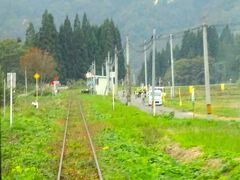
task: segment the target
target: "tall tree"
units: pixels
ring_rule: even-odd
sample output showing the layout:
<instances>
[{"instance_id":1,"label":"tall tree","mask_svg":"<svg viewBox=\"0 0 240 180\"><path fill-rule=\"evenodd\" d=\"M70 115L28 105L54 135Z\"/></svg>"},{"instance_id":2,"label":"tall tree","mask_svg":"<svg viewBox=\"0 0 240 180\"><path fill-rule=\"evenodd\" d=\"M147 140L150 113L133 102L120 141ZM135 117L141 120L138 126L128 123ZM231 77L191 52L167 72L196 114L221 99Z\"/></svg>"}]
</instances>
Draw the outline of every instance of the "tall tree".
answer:
<instances>
[{"instance_id":1,"label":"tall tree","mask_svg":"<svg viewBox=\"0 0 240 180\"><path fill-rule=\"evenodd\" d=\"M5 74L9 72L14 72L18 73L19 69L18 71L19 64L19 60L21 56L24 51L23 47L22 46L20 42L19 44L16 40L10 39L5 39L7 40L0 41L0 64L4 73Z\"/></svg>"},{"instance_id":2,"label":"tall tree","mask_svg":"<svg viewBox=\"0 0 240 180\"><path fill-rule=\"evenodd\" d=\"M214 58L216 58L218 53L219 47L219 39L217 31L215 26L209 26L207 30L208 36L208 43L209 55Z\"/></svg>"},{"instance_id":3,"label":"tall tree","mask_svg":"<svg viewBox=\"0 0 240 180\"><path fill-rule=\"evenodd\" d=\"M36 35L34 27L32 23L30 22L26 31L26 35L25 46L28 47L34 47L36 44Z\"/></svg>"},{"instance_id":4,"label":"tall tree","mask_svg":"<svg viewBox=\"0 0 240 180\"><path fill-rule=\"evenodd\" d=\"M75 76L77 78L85 78L85 74L88 68L87 63L85 60L87 59L88 55L86 44L83 37L83 33L81 27L81 23L77 14L74 21L73 38L73 42L74 60L75 63L74 68L76 69L75 72L76 73Z\"/></svg>"},{"instance_id":5,"label":"tall tree","mask_svg":"<svg viewBox=\"0 0 240 180\"><path fill-rule=\"evenodd\" d=\"M83 17L82 24L83 40L86 45L86 47L88 50L88 57L87 55L86 60L87 66L90 66L93 61L97 59L98 45L98 40L96 35L94 31L94 27L91 26L88 19L86 14L84 13Z\"/></svg>"},{"instance_id":6,"label":"tall tree","mask_svg":"<svg viewBox=\"0 0 240 180\"><path fill-rule=\"evenodd\" d=\"M59 27L59 34L55 28L53 16L46 10L42 17L42 24L39 30L36 34L36 47L37 47L51 53L56 58L58 63L57 70L59 73L61 81L65 82L69 79L74 79L85 78L85 75L91 64L95 59L97 68L97 72L100 73L102 65L109 50L111 53L111 57L114 58L114 50L116 46L118 50L119 70L119 78L123 78L125 73L124 58L121 37L119 30L114 24L113 20L105 20L103 24L99 27L90 24L86 14L84 14L81 23L77 14L74 20L73 29L71 23L68 17L66 17L65 22ZM26 47L31 47L33 43L32 39L34 32L34 27L31 25L26 33L27 38L26 44L30 45Z\"/></svg>"},{"instance_id":7,"label":"tall tree","mask_svg":"<svg viewBox=\"0 0 240 180\"><path fill-rule=\"evenodd\" d=\"M74 79L74 65L73 42L73 33L70 21L69 20L67 16L66 18L63 25L60 26L59 37L59 44L60 52L59 59L61 66L61 78L65 80L68 79Z\"/></svg>"},{"instance_id":8,"label":"tall tree","mask_svg":"<svg viewBox=\"0 0 240 180\"><path fill-rule=\"evenodd\" d=\"M48 12L46 9L42 17L42 24L39 30L37 43L37 47L38 47L54 55L56 55L57 43L57 36L58 36L56 28L54 23L54 19L52 15L53 14L48 13Z\"/></svg>"},{"instance_id":9,"label":"tall tree","mask_svg":"<svg viewBox=\"0 0 240 180\"><path fill-rule=\"evenodd\" d=\"M188 30L189 31L185 31L183 37L181 49L181 58L190 58L195 57L197 53L196 48L196 35L192 32Z\"/></svg>"},{"instance_id":10,"label":"tall tree","mask_svg":"<svg viewBox=\"0 0 240 180\"><path fill-rule=\"evenodd\" d=\"M119 68L119 78L122 79L124 78L125 72L125 65L123 51L119 29L115 26L113 20L106 19L99 29L99 40L100 55L99 55L101 60L100 63L104 63L104 61L107 56L108 52L110 52L111 57L114 57L114 51L115 47L117 47L119 54L118 52Z\"/></svg>"},{"instance_id":11,"label":"tall tree","mask_svg":"<svg viewBox=\"0 0 240 180\"><path fill-rule=\"evenodd\" d=\"M220 36L219 41L219 49L217 57L218 60L217 63L218 68L221 69L221 77L220 81L228 81L231 79L233 79L232 75L233 69L231 69L235 59L234 50L234 37L228 25L223 30Z\"/></svg>"}]
</instances>

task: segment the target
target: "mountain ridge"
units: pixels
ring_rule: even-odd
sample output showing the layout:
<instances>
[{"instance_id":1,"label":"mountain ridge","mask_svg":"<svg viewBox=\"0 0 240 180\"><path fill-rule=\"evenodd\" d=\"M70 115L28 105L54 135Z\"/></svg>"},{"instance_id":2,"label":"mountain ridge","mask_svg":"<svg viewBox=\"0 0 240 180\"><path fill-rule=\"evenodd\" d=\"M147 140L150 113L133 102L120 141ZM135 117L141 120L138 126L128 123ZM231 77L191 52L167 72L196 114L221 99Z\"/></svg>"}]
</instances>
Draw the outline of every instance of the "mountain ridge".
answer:
<instances>
[{"instance_id":1,"label":"mountain ridge","mask_svg":"<svg viewBox=\"0 0 240 180\"><path fill-rule=\"evenodd\" d=\"M240 18L236 16L240 9L240 0L210 0L212 1L203 0L199 1L195 0L176 0L172 1L166 0L161 0L155 5L153 0L141 0L137 1L117 0L113 1L109 0L105 0L100 2L96 0L72 0L68 1L60 0L41 0L41 2L37 2L33 0L20 0L16 1L10 0L1 0L0 15L0 22L2 25L0 29L0 38L9 37L24 37L26 26L28 22L32 22L38 28L40 24L42 14L46 8L53 14L57 27L57 29L67 14L72 20L77 12L80 15L86 12L91 22L98 24L102 23L105 18L113 18L114 21L120 29L123 35L128 34L135 39L149 35L154 27L160 32L172 31L190 27L197 24L201 24L204 20L208 23L229 22L240 20Z\"/></svg>"},{"instance_id":2,"label":"mountain ridge","mask_svg":"<svg viewBox=\"0 0 240 180\"><path fill-rule=\"evenodd\" d=\"M157 33L171 33L181 31L197 25L200 25L204 22L208 24L223 23L240 22L240 18L239 14L240 10L240 0L174 0L159 0L158 2L153 0L104 0L100 1L96 0L67 0L43 0L39 1L31 0L20 0L16 1L12 0L0 0L0 24L0 39L11 38L15 38L19 37L24 39L26 29L29 22L31 21L34 25L37 32L41 24L42 14L46 8L53 15L57 29L64 20L67 14L72 23L76 13L81 16L86 13L91 24L100 24L107 18L112 18L115 24L120 30L123 43L125 40L124 36L128 35L131 41L135 44L142 44L144 40L150 37L152 33L152 29L156 27ZM132 52L132 56L134 55L132 63L137 70L139 69L142 61L142 58Z\"/></svg>"}]
</instances>

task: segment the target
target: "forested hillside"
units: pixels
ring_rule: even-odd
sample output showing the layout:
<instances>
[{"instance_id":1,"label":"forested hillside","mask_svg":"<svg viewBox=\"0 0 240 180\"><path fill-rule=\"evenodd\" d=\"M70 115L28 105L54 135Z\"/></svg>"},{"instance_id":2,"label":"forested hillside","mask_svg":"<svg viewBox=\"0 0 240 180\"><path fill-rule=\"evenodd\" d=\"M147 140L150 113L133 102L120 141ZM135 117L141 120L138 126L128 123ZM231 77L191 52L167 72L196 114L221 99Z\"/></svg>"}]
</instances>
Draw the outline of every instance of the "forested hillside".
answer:
<instances>
[{"instance_id":1,"label":"forested hillside","mask_svg":"<svg viewBox=\"0 0 240 180\"><path fill-rule=\"evenodd\" d=\"M85 12L88 14L89 20L95 24L99 25L107 18L112 18L121 33L122 39L128 34L131 41L139 44L152 33L152 29L155 27L158 33L168 33L177 31L201 24L203 21L209 24L222 23L227 23L240 21L239 11L240 7L240 0L186 0L159 0L157 4L155 0L113 0L106 0L102 1L94 0L88 1L90 0L43 0L39 1L31 0L20 0L16 1L12 0L0 0L0 21L1 25L0 30L0 38L15 38L20 37L23 39L25 35L25 31L30 21L34 24L36 30L40 29L42 12L47 9L53 14L55 21L57 27L61 25L67 14L70 21L73 21L77 12L81 17ZM139 70L142 59L134 54L131 58L131 63L136 70ZM133 54L132 50L129 51Z\"/></svg>"},{"instance_id":2,"label":"forested hillside","mask_svg":"<svg viewBox=\"0 0 240 180\"><path fill-rule=\"evenodd\" d=\"M66 14L72 20L77 12L81 16L85 11L88 15L90 20L94 23L100 24L105 18L113 18L123 35L127 33L135 39L138 38L144 38L151 33L153 26L160 32L163 32L177 30L180 28L187 28L196 24L200 24L204 21L210 23L239 21L240 19L239 14L240 0L189 0L159 0L157 4L153 4L155 0L113 0L106 0L102 1L94 0L88 1L90 0L43 0L39 1L31 0L0 0L0 21L1 25L0 30L0 37L23 37L27 23L32 22L38 27L40 26L42 13L46 8L53 14L57 27L65 19Z\"/></svg>"},{"instance_id":3,"label":"forested hillside","mask_svg":"<svg viewBox=\"0 0 240 180\"><path fill-rule=\"evenodd\" d=\"M6 40L0 41L0 66L5 74L8 72L16 72L18 77L18 82L24 81L23 80L24 73L26 70L30 81L34 79L32 77L35 72L40 73L42 81L47 83L55 78L59 77L62 83L65 83L69 80L73 80L86 79L85 75L93 61L96 61L97 74L101 75L102 71L101 70L102 66L105 62L109 50L110 56L113 59L115 46L119 52L118 54L119 70L119 78L121 79L125 76L124 58L122 48L122 44L119 30L114 24L113 20L106 19L100 26L92 25L85 14L81 17L77 15L72 23L69 19L67 15L64 21L59 28L55 25L54 16L46 10L45 11L42 16L41 25L38 31L36 30L33 23L30 23L26 31L26 41L24 42L13 40Z\"/></svg>"}]
</instances>

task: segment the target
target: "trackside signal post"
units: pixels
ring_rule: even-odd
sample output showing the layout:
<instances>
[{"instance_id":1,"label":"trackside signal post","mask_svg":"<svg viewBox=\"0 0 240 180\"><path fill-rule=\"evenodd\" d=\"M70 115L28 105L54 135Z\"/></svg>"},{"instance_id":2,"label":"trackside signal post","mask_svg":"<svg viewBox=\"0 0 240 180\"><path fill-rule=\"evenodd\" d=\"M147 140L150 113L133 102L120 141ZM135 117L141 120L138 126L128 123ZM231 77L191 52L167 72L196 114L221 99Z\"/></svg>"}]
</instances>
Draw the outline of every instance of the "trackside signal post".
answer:
<instances>
[{"instance_id":1,"label":"trackside signal post","mask_svg":"<svg viewBox=\"0 0 240 180\"><path fill-rule=\"evenodd\" d=\"M4 117L5 119L6 111L6 81L4 77L4 93L3 91L4 97Z\"/></svg>"},{"instance_id":2,"label":"trackside signal post","mask_svg":"<svg viewBox=\"0 0 240 180\"><path fill-rule=\"evenodd\" d=\"M126 66L127 72L126 74L127 78L126 76L127 84L127 90L126 88L127 96L127 103L125 103L129 106L131 102L131 87L130 74L130 70L129 55L129 40L127 35L126 40Z\"/></svg>"},{"instance_id":3,"label":"trackside signal post","mask_svg":"<svg viewBox=\"0 0 240 180\"><path fill-rule=\"evenodd\" d=\"M145 73L145 88L149 87L148 86L147 77L147 54L146 43L146 39L144 42L144 59Z\"/></svg>"},{"instance_id":4,"label":"trackside signal post","mask_svg":"<svg viewBox=\"0 0 240 180\"><path fill-rule=\"evenodd\" d=\"M118 60L117 51L117 47L115 47L114 64L115 62L115 95L118 96Z\"/></svg>"},{"instance_id":5,"label":"trackside signal post","mask_svg":"<svg viewBox=\"0 0 240 180\"><path fill-rule=\"evenodd\" d=\"M12 127L13 117L13 89L16 88L16 73L7 73L7 87L10 88L10 127Z\"/></svg>"},{"instance_id":6,"label":"trackside signal post","mask_svg":"<svg viewBox=\"0 0 240 180\"><path fill-rule=\"evenodd\" d=\"M204 63L205 80L205 90L206 102L207 110L207 114L210 115L212 114L211 104L210 87L209 69L208 54L208 50L207 33L207 25L205 24L203 24L203 47Z\"/></svg>"},{"instance_id":7,"label":"trackside signal post","mask_svg":"<svg viewBox=\"0 0 240 180\"><path fill-rule=\"evenodd\" d=\"M153 50L152 55L152 104L153 116L155 116L156 111L155 107L156 109L155 104L155 54L156 46L155 48L156 44L155 46L156 35L156 31L157 30L153 29L153 47L152 52Z\"/></svg>"},{"instance_id":8,"label":"trackside signal post","mask_svg":"<svg viewBox=\"0 0 240 180\"><path fill-rule=\"evenodd\" d=\"M173 40L173 36L174 35L170 34L170 49L171 63L171 75L172 79L171 94L171 98L174 98L175 94L175 90L174 75L174 66L173 51L173 43L172 38Z\"/></svg>"},{"instance_id":9,"label":"trackside signal post","mask_svg":"<svg viewBox=\"0 0 240 180\"><path fill-rule=\"evenodd\" d=\"M34 78L36 81L36 99L34 103L33 104L37 109L38 107L38 81L40 77L40 75L36 72L33 77L34 77Z\"/></svg>"}]
</instances>

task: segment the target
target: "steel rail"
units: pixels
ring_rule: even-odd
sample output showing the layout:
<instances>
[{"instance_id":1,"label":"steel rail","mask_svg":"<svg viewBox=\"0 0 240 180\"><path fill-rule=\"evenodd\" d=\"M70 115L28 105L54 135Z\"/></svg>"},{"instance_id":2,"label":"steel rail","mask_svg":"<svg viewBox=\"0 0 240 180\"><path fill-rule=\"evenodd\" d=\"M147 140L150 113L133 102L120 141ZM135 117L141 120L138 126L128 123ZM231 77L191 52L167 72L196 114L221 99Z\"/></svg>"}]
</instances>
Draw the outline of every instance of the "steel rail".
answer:
<instances>
[{"instance_id":1,"label":"steel rail","mask_svg":"<svg viewBox=\"0 0 240 180\"><path fill-rule=\"evenodd\" d=\"M69 115L70 113L71 103L69 102L68 110L66 119L65 128L63 141L62 146L61 156L59 166L57 180L60 180L61 176L62 166L63 162L64 152L65 148L66 140L68 125Z\"/></svg>"},{"instance_id":2,"label":"steel rail","mask_svg":"<svg viewBox=\"0 0 240 180\"><path fill-rule=\"evenodd\" d=\"M96 166L98 174L99 180L103 180L103 179L100 167L98 161L96 153L91 137L86 121L86 120L82 111L82 107L80 102L79 106L80 104L80 112L84 123L85 129L87 133L87 134L90 144L94 158L94 159Z\"/></svg>"}]
</instances>

